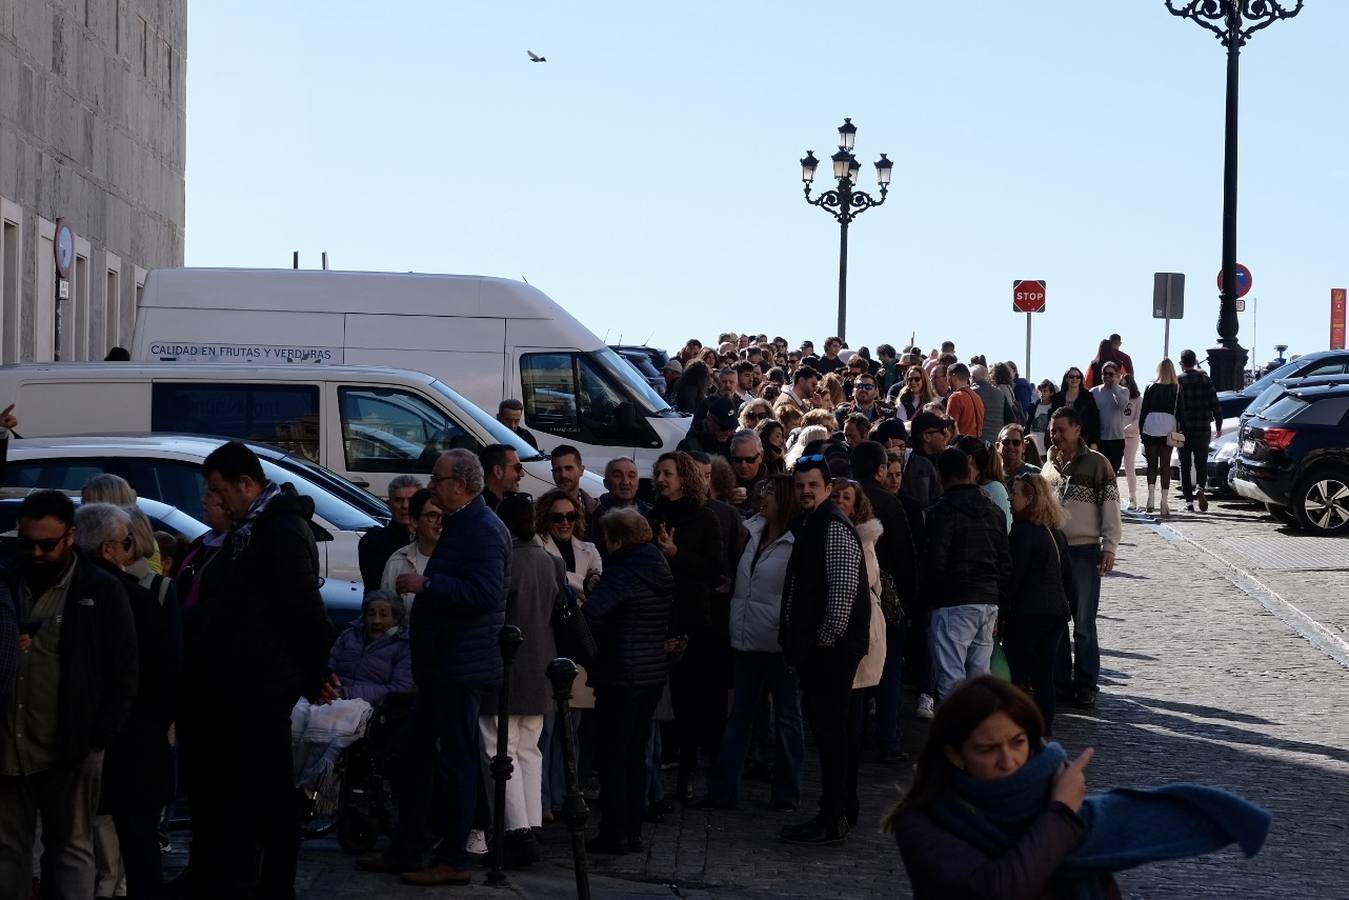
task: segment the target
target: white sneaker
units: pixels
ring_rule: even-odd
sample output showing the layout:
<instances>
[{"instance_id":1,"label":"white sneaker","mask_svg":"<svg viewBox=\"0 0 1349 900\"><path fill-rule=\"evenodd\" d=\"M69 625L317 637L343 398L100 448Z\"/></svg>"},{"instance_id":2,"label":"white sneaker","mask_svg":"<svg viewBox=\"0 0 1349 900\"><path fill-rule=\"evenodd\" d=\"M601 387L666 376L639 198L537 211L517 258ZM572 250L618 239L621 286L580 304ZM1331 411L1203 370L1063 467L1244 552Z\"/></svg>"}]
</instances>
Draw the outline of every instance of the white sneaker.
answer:
<instances>
[{"instance_id":1,"label":"white sneaker","mask_svg":"<svg viewBox=\"0 0 1349 900\"><path fill-rule=\"evenodd\" d=\"M465 849L468 854L475 856L485 856L488 852L488 845L485 836L485 832L480 829L472 829L468 838Z\"/></svg>"},{"instance_id":2,"label":"white sneaker","mask_svg":"<svg viewBox=\"0 0 1349 900\"><path fill-rule=\"evenodd\" d=\"M929 720L934 718L935 711L935 706L933 697L925 693L921 693L918 698L915 713L916 718Z\"/></svg>"}]
</instances>

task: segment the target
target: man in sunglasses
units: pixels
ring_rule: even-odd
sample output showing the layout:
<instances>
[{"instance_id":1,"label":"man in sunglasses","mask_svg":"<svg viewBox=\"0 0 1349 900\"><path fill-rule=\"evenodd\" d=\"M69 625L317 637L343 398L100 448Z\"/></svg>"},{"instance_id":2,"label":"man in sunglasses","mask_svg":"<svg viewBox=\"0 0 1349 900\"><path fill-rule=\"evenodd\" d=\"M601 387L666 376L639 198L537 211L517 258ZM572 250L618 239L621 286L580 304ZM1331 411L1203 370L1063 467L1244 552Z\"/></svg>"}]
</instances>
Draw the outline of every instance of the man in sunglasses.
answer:
<instances>
[{"instance_id":1,"label":"man in sunglasses","mask_svg":"<svg viewBox=\"0 0 1349 900\"><path fill-rule=\"evenodd\" d=\"M31 860L38 814L43 827L44 895L91 898L95 888L92 812L97 803L104 755L130 712L138 687L136 631L124 589L75 548L75 510L72 501L59 491L37 491L24 498L18 514L19 567L10 584L19 623L17 678L8 697L0 684L0 850L0 897L26 897L32 892Z\"/></svg>"},{"instance_id":2,"label":"man in sunglasses","mask_svg":"<svg viewBox=\"0 0 1349 900\"><path fill-rule=\"evenodd\" d=\"M863 372L856 375L853 385L853 400L840 406L835 412L841 428L852 415L859 414L865 417L868 423L874 423L894 416L894 409L880 401L879 385L875 377L870 374Z\"/></svg>"},{"instance_id":3,"label":"man in sunglasses","mask_svg":"<svg viewBox=\"0 0 1349 900\"><path fill-rule=\"evenodd\" d=\"M858 664L867 652L871 609L870 594L862 547L854 526L831 499L831 472L822 453L800 457L792 473L801 516L792 526L795 538L784 585L779 639L788 664L798 669L802 695L802 707L818 746L821 769L820 814L803 823L782 828L781 840L796 844L821 845L844 842L855 821L856 810L848 809L849 715L852 686Z\"/></svg>"},{"instance_id":4,"label":"man in sunglasses","mask_svg":"<svg viewBox=\"0 0 1349 900\"><path fill-rule=\"evenodd\" d=\"M702 452L715 455L729 456L730 448L729 442L739 423L736 414L736 403L722 396L714 396L705 401L702 406L705 412L701 428L691 427L686 437L678 444L677 449L686 452Z\"/></svg>"},{"instance_id":5,"label":"man in sunglasses","mask_svg":"<svg viewBox=\"0 0 1349 900\"><path fill-rule=\"evenodd\" d=\"M1013 480L1020 475L1039 473L1040 468L1027 462L1025 456L1026 437L1022 426L1014 422L1004 426L997 436L997 449L1001 455L1006 482L1009 488Z\"/></svg>"},{"instance_id":6,"label":"man in sunglasses","mask_svg":"<svg viewBox=\"0 0 1349 900\"><path fill-rule=\"evenodd\" d=\"M503 498L517 492L524 471L517 452L514 448L503 444L491 444L479 451L479 459L484 470L485 482L483 498L487 506L495 512Z\"/></svg>"}]
</instances>

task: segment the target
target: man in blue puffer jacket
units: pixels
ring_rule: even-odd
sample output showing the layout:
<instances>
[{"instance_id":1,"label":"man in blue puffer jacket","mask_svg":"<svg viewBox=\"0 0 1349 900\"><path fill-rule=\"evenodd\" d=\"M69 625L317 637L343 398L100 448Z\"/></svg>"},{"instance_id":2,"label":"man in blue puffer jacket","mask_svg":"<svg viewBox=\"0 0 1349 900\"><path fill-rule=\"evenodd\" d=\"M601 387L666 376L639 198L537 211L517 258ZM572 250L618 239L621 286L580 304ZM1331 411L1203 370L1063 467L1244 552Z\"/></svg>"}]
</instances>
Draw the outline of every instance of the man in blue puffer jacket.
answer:
<instances>
[{"instance_id":1,"label":"man in blue puffer jacket","mask_svg":"<svg viewBox=\"0 0 1349 900\"><path fill-rule=\"evenodd\" d=\"M429 485L444 513L441 536L423 574L408 573L397 577L396 592L417 594L410 617L412 668L419 695L404 742L398 830L390 850L360 860L365 869L401 872L404 883L423 885L466 884L471 880L466 844L475 814L479 773L478 716L482 692L499 688L503 676L498 638L505 619L510 570L511 537L503 522L487 507L481 495L485 478L478 458L466 450L450 450L437 459ZM428 866L422 864L423 830L429 811L438 742L441 768L447 775L448 808L437 819L443 835Z\"/></svg>"}]
</instances>

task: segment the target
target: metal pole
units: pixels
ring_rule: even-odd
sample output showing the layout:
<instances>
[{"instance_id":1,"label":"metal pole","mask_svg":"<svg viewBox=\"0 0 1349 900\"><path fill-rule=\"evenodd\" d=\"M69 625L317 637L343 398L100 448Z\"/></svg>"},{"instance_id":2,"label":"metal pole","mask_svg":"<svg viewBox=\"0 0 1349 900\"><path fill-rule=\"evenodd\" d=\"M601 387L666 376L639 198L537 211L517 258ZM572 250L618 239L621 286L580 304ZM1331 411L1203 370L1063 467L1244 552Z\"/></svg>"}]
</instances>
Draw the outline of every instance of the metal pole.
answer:
<instances>
[{"instance_id":1,"label":"metal pole","mask_svg":"<svg viewBox=\"0 0 1349 900\"><path fill-rule=\"evenodd\" d=\"M1237 241L1239 69L1239 56L1241 44L1242 7L1246 4L1229 0L1227 7L1227 25L1225 41L1227 54L1222 233L1222 261L1223 285L1220 295L1220 310L1217 326L1219 347L1210 352L1211 375L1218 390L1240 390L1246 355L1238 340L1239 325L1235 308L1238 288L1236 272Z\"/></svg>"},{"instance_id":2,"label":"metal pole","mask_svg":"<svg viewBox=\"0 0 1349 900\"><path fill-rule=\"evenodd\" d=\"M1026 346L1025 369L1024 377L1029 381L1030 380L1031 362L1032 331L1032 313L1026 312Z\"/></svg>"},{"instance_id":3,"label":"metal pole","mask_svg":"<svg viewBox=\"0 0 1349 900\"><path fill-rule=\"evenodd\" d=\"M848 231L847 203L850 199L850 192L844 189L841 181L840 194L841 198L844 202L844 213L840 226L839 284L838 291L838 328L837 335L841 340L846 341L846 293L847 271Z\"/></svg>"},{"instance_id":4,"label":"metal pole","mask_svg":"<svg viewBox=\"0 0 1349 900\"><path fill-rule=\"evenodd\" d=\"M516 655L524 639L519 628L512 625L506 625L499 631L499 643L503 664L502 682L498 693L496 753L491 764L491 771L495 783L493 817L493 838L490 848L490 867L487 877L487 884L497 885L506 884L507 878L501 866L504 849L506 795L506 784L513 774L513 763L508 750L509 726L510 680Z\"/></svg>"},{"instance_id":5,"label":"metal pole","mask_svg":"<svg viewBox=\"0 0 1349 900\"><path fill-rule=\"evenodd\" d=\"M577 673L577 667L571 659L557 658L550 663L546 673L552 683L556 705L556 725L561 737L566 779L566 794L564 802L564 818L571 837L576 881L576 897L580 900L591 900L584 833L588 812L577 771L577 757L570 717L570 702L573 682Z\"/></svg>"},{"instance_id":6,"label":"metal pole","mask_svg":"<svg viewBox=\"0 0 1349 900\"><path fill-rule=\"evenodd\" d=\"M292 268L298 270L299 268L299 251L295 250L293 253L293 263Z\"/></svg>"},{"instance_id":7,"label":"metal pole","mask_svg":"<svg viewBox=\"0 0 1349 900\"><path fill-rule=\"evenodd\" d=\"M1170 358L1169 349L1170 320L1169 311L1169 303L1168 305L1168 314L1165 319L1164 342L1164 349L1163 358Z\"/></svg>"}]
</instances>

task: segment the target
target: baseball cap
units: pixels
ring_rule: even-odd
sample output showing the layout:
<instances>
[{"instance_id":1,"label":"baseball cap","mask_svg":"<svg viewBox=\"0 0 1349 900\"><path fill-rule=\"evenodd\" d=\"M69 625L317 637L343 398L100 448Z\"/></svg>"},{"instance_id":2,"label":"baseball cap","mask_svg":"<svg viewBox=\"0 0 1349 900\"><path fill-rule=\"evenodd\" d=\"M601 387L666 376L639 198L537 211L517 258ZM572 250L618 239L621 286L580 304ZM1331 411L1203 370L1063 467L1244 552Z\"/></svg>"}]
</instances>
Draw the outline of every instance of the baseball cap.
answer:
<instances>
[{"instance_id":1,"label":"baseball cap","mask_svg":"<svg viewBox=\"0 0 1349 900\"><path fill-rule=\"evenodd\" d=\"M718 396L710 399L707 404L707 413L713 416L722 430L733 430L738 424L738 420L735 415L735 406L728 398Z\"/></svg>"},{"instance_id":2,"label":"baseball cap","mask_svg":"<svg viewBox=\"0 0 1349 900\"><path fill-rule=\"evenodd\" d=\"M944 430L954 421L948 417L929 412L922 412L913 418L911 425L912 434L916 437L921 436L923 432L934 429Z\"/></svg>"},{"instance_id":3,"label":"baseball cap","mask_svg":"<svg viewBox=\"0 0 1349 900\"><path fill-rule=\"evenodd\" d=\"M677 374L681 374L683 370L683 364L677 359L671 358L663 365L663 371L669 371Z\"/></svg>"},{"instance_id":4,"label":"baseball cap","mask_svg":"<svg viewBox=\"0 0 1349 900\"><path fill-rule=\"evenodd\" d=\"M907 442L908 438L904 422L894 418L889 418L883 420L875 425L871 433L871 439L881 442L885 442L893 438L898 438Z\"/></svg>"}]
</instances>

